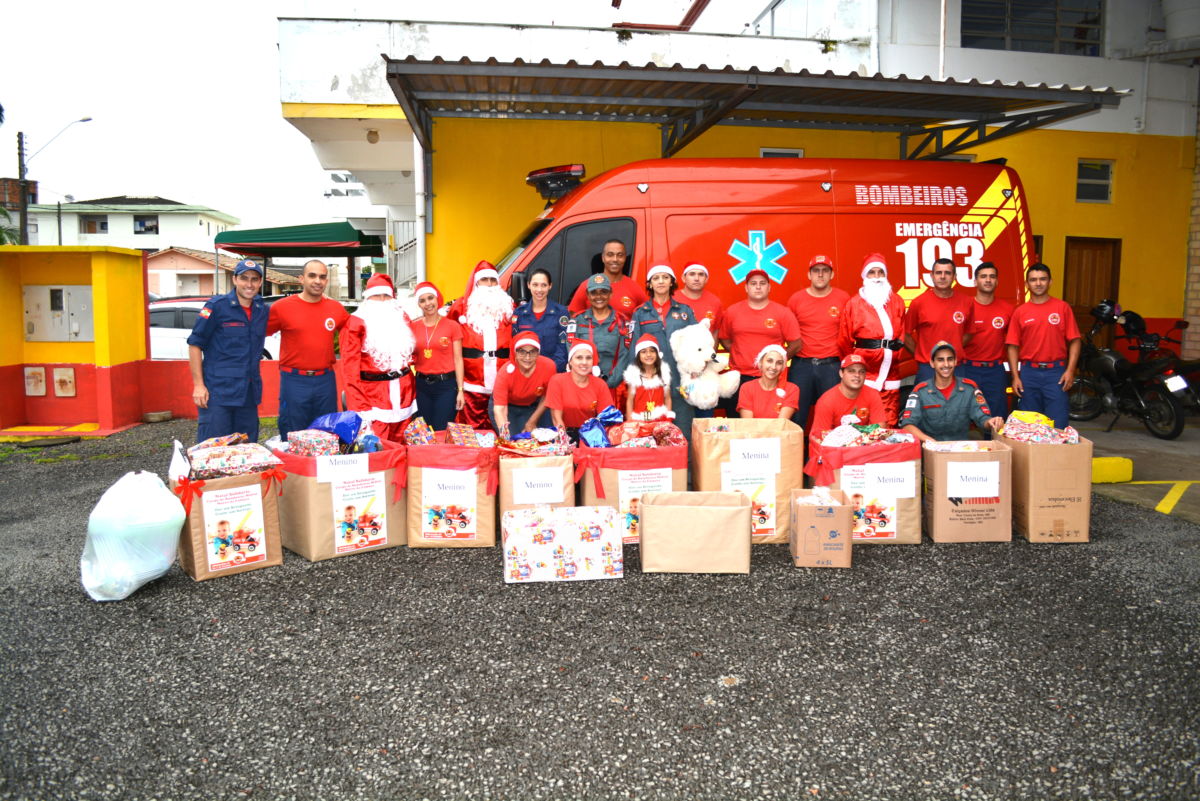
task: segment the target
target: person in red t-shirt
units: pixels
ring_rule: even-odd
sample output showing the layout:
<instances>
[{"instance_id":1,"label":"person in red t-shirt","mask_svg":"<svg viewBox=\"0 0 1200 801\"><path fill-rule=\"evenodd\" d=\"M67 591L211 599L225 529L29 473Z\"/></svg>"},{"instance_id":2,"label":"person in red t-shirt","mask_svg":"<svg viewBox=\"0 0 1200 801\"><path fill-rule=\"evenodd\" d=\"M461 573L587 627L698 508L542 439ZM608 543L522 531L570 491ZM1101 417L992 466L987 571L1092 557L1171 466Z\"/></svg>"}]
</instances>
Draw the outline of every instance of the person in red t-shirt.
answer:
<instances>
[{"instance_id":1,"label":"person in red t-shirt","mask_svg":"<svg viewBox=\"0 0 1200 801\"><path fill-rule=\"evenodd\" d=\"M705 289L709 278L709 272L705 265L693 261L685 267L682 274L683 286L672 295L674 300L691 308L697 322L703 319L708 319L715 339L723 316L723 307L719 298L713 293Z\"/></svg>"},{"instance_id":2,"label":"person in red t-shirt","mask_svg":"<svg viewBox=\"0 0 1200 801\"><path fill-rule=\"evenodd\" d=\"M1040 262L1028 267L1025 278L1031 299L1014 310L1006 338L1006 343L1014 393L1018 396L1020 410L1038 412L1052 418L1056 427L1061 428L1067 426L1069 415L1068 392L1073 383L1081 346L1081 336L1071 306L1049 294L1051 275L1049 267Z\"/></svg>"},{"instance_id":3,"label":"person in red t-shirt","mask_svg":"<svg viewBox=\"0 0 1200 801\"><path fill-rule=\"evenodd\" d=\"M531 330L517 334L512 343L513 360L498 371L493 392L493 418L498 432L504 437L511 437L538 427L549 427L552 423L546 413L547 386L557 371L555 363L549 358L540 355L541 347L539 335Z\"/></svg>"},{"instance_id":4,"label":"person in red t-shirt","mask_svg":"<svg viewBox=\"0 0 1200 801\"><path fill-rule=\"evenodd\" d=\"M444 430L464 404L464 364L462 354L463 331L459 323L442 315L440 310L443 302L442 295L435 285L429 282L420 282L414 289L414 297L423 316L411 323L415 342L414 361L418 413L433 430Z\"/></svg>"},{"instance_id":5,"label":"person in red t-shirt","mask_svg":"<svg viewBox=\"0 0 1200 801\"><path fill-rule=\"evenodd\" d=\"M614 239L603 243L601 255L604 274L608 277L612 292L610 303L614 311L624 319L628 319L634 310L646 302L647 296L643 288L636 282L624 274L627 254L626 246L619 240ZM572 315L580 315L590 307L588 295L588 280L584 279L580 284L572 296L568 309Z\"/></svg>"},{"instance_id":6,"label":"person in red t-shirt","mask_svg":"<svg viewBox=\"0 0 1200 801\"><path fill-rule=\"evenodd\" d=\"M755 269L748 272L744 283L747 299L731 305L723 314L719 335L720 342L730 354L730 368L740 373L743 384L759 376L759 369L754 359L769 343L782 345L789 357L797 351L801 344L799 327L793 314L785 305L769 300L770 280L765 270ZM736 416L736 395L720 402L729 417Z\"/></svg>"},{"instance_id":7,"label":"person in red t-shirt","mask_svg":"<svg viewBox=\"0 0 1200 801\"><path fill-rule=\"evenodd\" d=\"M595 346L589 341L573 341L568 348L568 372L557 374L551 378L546 393L546 405L550 410L555 427L566 429L573 439L577 441L579 426L613 403L612 395L606 383L591 372L596 358Z\"/></svg>"},{"instance_id":8,"label":"person in red t-shirt","mask_svg":"<svg viewBox=\"0 0 1200 801\"><path fill-rule=\"evenodd\" d=\"M840 359L837 338L840 317L850 298L848 293L831 285L834 272L831 258L823 253L812 256L808 271L810 286L793 293L787 304L799 324L801 344L800 349L792 359L788 373L788 380L799 388L800 400L792 419L799 425L807 427L809 414L817 399L839 382L838 366Z\"/></svg>"},{"instance_id":9,"label":"person in red t-shirt","mask_svg":"<svg viewBox=\"0 0 1200 801\"><path fill-rule=\"evenodd\" d=\"M963 335L970 318L971 298L954 290L955 268L952 259L940 258L935 261L931 269L932 286L911 301L904 319L905 343L918 362L917 383L929 382L935 372L931 366L931 347L938 342L949 342L957 354L963 352Z\"/></svg>"},{"instance_id":10,"label":"person in red t-shirt","mask_svg":"<svg viewBox=\"0 0 1200 801\"><path fill-rule=\"evenodd\" d=\"M267 336L281 331L280 368L280 387L278 425L280 437L285 440L291 431L306 429L316 418L338 410L336 378L334 372L334 335L347 321L349 314L341 303L324 296L328 278L328 267L320 260L311 260L304 265L300 278L302 293L282 299L271 306L267 327Z\"/></svg>"},{"instance_id":11,"label":"person in red t-shirt","mask_svg":"<svg viewBox=\"0 0 1200 801\"><path fill-rule=\"evenodd\" d=\"M738 392L737 411L742 418L778 419L790 419L799 401L799 390L795 385L780 379L786 365L787 351L781 345L771 344L763 348L757 360L760 376L756 379L743 384Z\"/></svg>"},{"instance_id":12,"label":"person in red t-shirt","mask_svg":"<svg viewBox=\"0 0 1200 801\"><path fill-rule=\"evenodd\" d=\"M1009 382L1006 367L1006 348L1005 341L1014 306L1010 301L995 296L998 280L998 268L991 262L983 262L975 268L976 292L964 337L963 358L956 371L959 376L973 381L983 393L988 406L997 415L1007 418L1009 405L1007 394Z\"/></svg>"},{"instance_id":13,"label":"person in red t-shirt","mask_svg":"<svg viewBox=\"0 0 1200 801\"><path fill-rule=\"evenodd\" d=\"M886 424L886 414L881 394L876 390L865 384L867 373L865 358L858 354L849 354L843 358L840 364L840 383L826 392L816 403L810 435L820 440L830 430L842 424Z\"/></svg>"}]
</instances>

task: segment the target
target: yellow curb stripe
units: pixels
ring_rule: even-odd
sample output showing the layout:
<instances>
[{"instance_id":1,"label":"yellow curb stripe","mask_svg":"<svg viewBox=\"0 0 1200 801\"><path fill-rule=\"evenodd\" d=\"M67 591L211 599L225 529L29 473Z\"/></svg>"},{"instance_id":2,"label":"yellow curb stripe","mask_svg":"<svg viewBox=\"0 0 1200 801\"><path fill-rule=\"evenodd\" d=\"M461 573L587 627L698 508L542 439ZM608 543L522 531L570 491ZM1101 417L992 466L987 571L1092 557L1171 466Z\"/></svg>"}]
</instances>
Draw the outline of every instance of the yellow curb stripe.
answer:
<instances>
[{"instance_id":1,"label":"yellow curb stripe","mask_svg":"<svg viewBox=\"0 0 1200 801\"><path fill-rule=\"evenodd\" d=\"M1156 511L1165 514L1170 514L1186 490L1195 482L1189 481L1181 481L1174 484L1174 485L1155 508Z\"/></svg>"}]
</instances>

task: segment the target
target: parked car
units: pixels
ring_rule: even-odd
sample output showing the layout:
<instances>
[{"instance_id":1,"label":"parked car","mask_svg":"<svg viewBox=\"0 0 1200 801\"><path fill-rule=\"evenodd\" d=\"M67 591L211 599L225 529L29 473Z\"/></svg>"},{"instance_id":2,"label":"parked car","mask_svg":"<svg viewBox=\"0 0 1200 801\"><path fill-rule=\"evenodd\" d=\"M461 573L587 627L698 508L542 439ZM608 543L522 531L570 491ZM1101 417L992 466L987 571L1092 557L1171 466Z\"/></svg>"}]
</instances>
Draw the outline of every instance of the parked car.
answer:
<instances>
[{"instance_id":1,"label":"parked car","mask_svg":"<svg viewBox=\"0 0 1200 801\"><path fill-rule=\"evenodd\" d=\"M180 297L153 301L149 305L149 317L151 358L157 360L188 359L187 341L200 312L209 297ZM280 335L276 333L265 338L262 359L278 359L280 346ZM284 296L272 296L263 299L269 304Z\"/></svg>"}]
</instances>

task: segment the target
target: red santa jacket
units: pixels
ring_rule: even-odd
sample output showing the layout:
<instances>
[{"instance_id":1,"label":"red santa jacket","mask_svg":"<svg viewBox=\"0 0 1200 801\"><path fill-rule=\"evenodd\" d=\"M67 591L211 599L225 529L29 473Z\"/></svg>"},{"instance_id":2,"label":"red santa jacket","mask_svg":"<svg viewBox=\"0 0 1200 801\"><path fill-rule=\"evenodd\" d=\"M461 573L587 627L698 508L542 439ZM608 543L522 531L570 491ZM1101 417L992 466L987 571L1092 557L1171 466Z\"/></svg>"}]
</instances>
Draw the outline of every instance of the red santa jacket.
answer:
<instances>
[{"instance_id":1,"label":"red santa jacket","mask_svg":"<svg viewBox=\"0 0 1200 801\"><path fill-rule=\"evenodd\" d=\"M497 370L510 360L511 317L503 322L494 330L481 333L467 323L465 317L466 309L465 298L459 298L449 309L447 317L460 323L463 333L464 391L491 394L494 386Z\"/></svg>"},{"instance_id":2,"label":"red santa jacket","mask_svg":"<svg viewBox=\"0 0 1200 801\"><path fill-rule=\"evenodd\" d=\"M347 409L358 412L361 418L370 422L391 423L403 422L416 413L415 380L407 365L393 365L391 371L403 373L400 377L389 380L363 380L363 374L380 375L385 372L363 348L366 334L366 325L361 317L351 315L340 333L340 348Z\"/></svg>"},{"instance_id":3,"label":"red santa jacket","mask_svg":"<svg viewBox=\"0 0 1200 801\"><path fill-rule=\"evenodd\" d=\"M903 324L905 305L901 298L893 293L888 299L882 310L872 306L858 294L852 296L842 312L839 322L839 351L844 355L855 353L863 356L867 369L867 384L878 391L899 390L899 379L900 349L859 347L855 344L857 340L883 340L902 341L904 333Z\"/></svg>"}]
</instances>

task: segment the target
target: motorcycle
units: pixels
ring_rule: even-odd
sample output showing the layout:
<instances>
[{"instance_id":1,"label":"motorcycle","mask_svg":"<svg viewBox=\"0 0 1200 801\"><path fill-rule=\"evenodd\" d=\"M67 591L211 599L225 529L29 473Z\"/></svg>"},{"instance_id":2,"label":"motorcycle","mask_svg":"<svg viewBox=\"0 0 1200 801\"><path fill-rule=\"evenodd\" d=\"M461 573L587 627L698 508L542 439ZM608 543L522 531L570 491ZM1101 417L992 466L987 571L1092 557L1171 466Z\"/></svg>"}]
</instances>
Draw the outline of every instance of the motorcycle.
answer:
<instances>
[{"instance_id":1,"label":"motorcycle","mask_svg":"<svg viewBox=\"0 0 1200 801\"><path fill-rule=\"evenodd\" d=\"M1069 393L1070 419L1082 421L1092 420L1108 411L1115 416L1105 431L1111 431L1120 417L1126 415L1139 418L1153 436L1163 439L1176 439L1184 430L1185 414L1179 395L1188 388L1184 379L1170 371L1169 359L1160 358L1142 362L1132 362L1111 348L1099 348L1093 339L1106 326L1123 322L1121 308L1106 298L1090 312L1096 321L1085 336L1080 361L1085 374L1076 378Z\"/></svg>"},{"instance_id":2,"label":"motorcycle","mask_svg":"<svg viewBox=\"0 0 1200 801\"><path fill-rule=\"evenodd\" d=\"M1121 315L1124 320L1120 323L1125 335L1121 338L1133 341L1132 349L1136 349L1139 362L1147 362L1159 359L1167 359L1172 372L1182 377L1187 385L1180 398L1186 410L1193 413L1200 413L1200 360L1183 361L1178 353L1162 344L1169 343L1182 346L1182 340L1171 337L1170 333L1179 330L1181 333L1189 327L1188 321L1182 320L1175 321L1167 335L1148 332L1145 322L1141 315L1135 312L1126 311Z\"/></svg>"}]
</instances>

